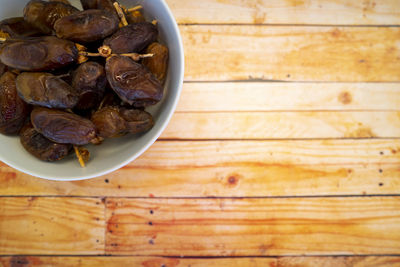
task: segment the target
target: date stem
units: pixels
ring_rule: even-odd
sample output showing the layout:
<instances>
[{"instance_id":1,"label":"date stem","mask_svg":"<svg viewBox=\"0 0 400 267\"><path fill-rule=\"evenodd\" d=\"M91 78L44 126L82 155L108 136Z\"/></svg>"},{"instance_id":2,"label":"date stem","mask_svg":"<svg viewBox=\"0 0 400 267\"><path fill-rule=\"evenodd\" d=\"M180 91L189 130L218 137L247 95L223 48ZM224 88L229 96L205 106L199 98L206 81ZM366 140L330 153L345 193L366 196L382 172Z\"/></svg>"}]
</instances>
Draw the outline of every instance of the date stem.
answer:
<instances>
[{"instance_id":1,"label":"date stem","mask_svg":"<svg viewBox=\"0 0 400 267\"><path fill-rule=\"evenodd\" d=\"M127 26L128 24L128 23L123 12L123 11L118 2L114 2L113 4L115 9L116 9L118 15L120 19L123 26Z\"/></svg>"},{"instance_id":2,"label":"date stem","mask_svg":"<svg viewBox=\"0 0 400 267\"><path fill-rule=\"evenodd\" d=\"M6 40L6 38L0 37L0 42L5 42Z\"/></svg>"},{"instance_id":3,"label":"date stem","mask_svg":"<svg viewBox=\"0 0 400 267\"><path fill-rule=\"evenodd\" d=\"M84 168L86 166L85 163L85 162L80 152L78 147L74 145L73 148L74 146L74 150L76 155L81 167Z\"/></svg>"},{"instance_id":4,"label":"date stem","mask_svg":"<svg viewBox=\"0 0 400 267\"><path fill-rule=\"evenodd\" d=\"M133 12L143 8L144 7L140 5L136 5L138 6L135 6L126 10L129 12Z\"/></svg>"}]
</instances>

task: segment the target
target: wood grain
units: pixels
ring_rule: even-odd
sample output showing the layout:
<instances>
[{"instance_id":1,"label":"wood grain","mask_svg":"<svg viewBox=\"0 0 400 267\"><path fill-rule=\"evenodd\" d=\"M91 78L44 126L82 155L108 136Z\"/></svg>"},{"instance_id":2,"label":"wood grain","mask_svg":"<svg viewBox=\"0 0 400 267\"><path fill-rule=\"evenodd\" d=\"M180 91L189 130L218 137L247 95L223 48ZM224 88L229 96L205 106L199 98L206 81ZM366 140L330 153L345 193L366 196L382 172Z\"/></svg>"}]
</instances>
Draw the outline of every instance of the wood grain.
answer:
<instances>
[{"instance_id":1,"label":"wood grain","mask_svg":"<svg viewBox=\"0 0 400 267\"><path fill-rule=\"evenodd\" d=\"M206 83L184 83L180 100L177 108L177 112L225 112L230 111L234 112L241 111L304 111L327 110L348 111L363 110L400 111L400 84L396 83L295 83L243 82L226 82L218 83L208 82Z\"/></svg>"},{"instance_id":2,"label":"wood grain","mask_svg":"<svg viewBox=\"0 0 400 267\"><path fill-rule=\"evenodd\" d=\"M372 112L240 112L200 113L202 112L179 113L175 113L167 127L160 137L162 139L266 139L331 138L369 138L373 137L396 138L400 137L400 112L384 112L374 111Z\"/></svg>"},{"instance_id":3,"label":"wood grain","mask_svg":"<svg viewBox=\"0 0 400 267\"><path fill-rule=\"evenodd\" d=\"M95 254L104 253L104 204L98 199L90 198L47 198L25 197L1 197L0 202L0 255L21 254L40 254L44 255L57 254Z\"/></svg>"},{"instance_id":4,"label":"wood grain","mask_svg":"<svg viewBox=\"0 0 400 267\"><path fill-rule=\"evenodd\" d=\"M316 266L333 267L385 267L400 266L400 257L390 257L384 256L378 257L374 256L366 257L355 257L279 257L276 266L279 267L312 267Z\"/></svg>"},{"instance_id":5,"label":"wood grain","mask_svg":"<svg viewBox=\"0 0 400 267\"><path fill-rule=\"evenodd\" d=\"M351 194L398 194L400 186L400 169L398 164L400 155L400 140L324 140L294 141L234 141L180 142L158 141L145 153L127 166L110 174L97 178L88 180L62 183L35 178L17 171L4 164L0 165L0 195L53 195L98 196L175 197L179 196L190 197L219 196L225 197L266 196L336 195Z\"/></svg>"},{"instance_id":6,"label":"wood grain","mask_svg":"<svg viewBox=\"0 0 400 267\"><path fill-rule=\"evenodd\" d=\"M366 1L336 0L321 0L317 1L309 0L264 0L254 1L232 0L228 1L224 0L185 1L179 0L166 0L178 22L179 23L208 23L206 24L220 23L235 24L235 23L258 24L344 24L360 25L383 25L400 24L400 14L398 1L394 0Z\"/></svg>"},{"instance_id":7,"label":"wood grain","mask_svg":"<svg viewBox=\"0 0 400 267\"><path fill-rule=\"evenodd\" d=\"M96 257L38 257L30 256L26 257L16 256L14 257L0 257L0 266L9 267L19 266L23 267L28 266L52 266L73 267L77 266L81 267L92 266L131 266L154 267L189 267L187 266L196 267L206 266L215 267L240 267L244 266L255 267L276 267L276 258L240 258L234 259L230 258L208 259L202 259L196 258L192 259L176 258L150 257L131 257L133 256L123 257L114 256L110 257L104 257L100 256Z\"/></svg>"},{"instance_id":8,"label":"wood grain","mask_svg":"<svg viewBox=\"0 0 400 267\"><path fill-rule=\"evenodd\" d=\"M400 29L383 27L315 27L253 26L211 25L195 26L180 26L185 50L185 81L192 81L259 80L309 81L362 82L400 82L400 49L399 45L400 37Z\"/></svg>"},{"instance_id":9,"label":"wood grain","mask_svg":"<svg viewBox=\"0 0 400 267\"><path fill-rule=\"evenodd\" d=\"M255 267L263 267L267 266L274 267L312 267L316 266L333 267L393 267L400 266L400 257L396 256L353 256L331 257L289 257L267 258L213 258L209 259L199 258L176 258L154 257L115 256L108 257L100 256L92 257L94 256L74 256L70 257L50 256L45 257L35 256L15 256L13 257L0 257L0 265L5 267L24 266L54 266L73 267L78 266L82 267L91 266L132 266L155 267L165 266L166 267L185 267L189 266L194 267L207 266L214 267L240 267L244 266Z\"/></svg>"},{"instance_id":10,"label":"wood grain","mask_svg":"<svg viewBox=\"0 0 400 267\"><path fill-rule=\"evenodd\" d=\"M106 221L107 225L106 252L112 254L158 255L181 256L224 256L301 255L390 254L398 253L400 248L400 197L354 197L338 198L324 198L234 199L139 199L113 198L107 199Z\"/></svg>"}]
</instances>

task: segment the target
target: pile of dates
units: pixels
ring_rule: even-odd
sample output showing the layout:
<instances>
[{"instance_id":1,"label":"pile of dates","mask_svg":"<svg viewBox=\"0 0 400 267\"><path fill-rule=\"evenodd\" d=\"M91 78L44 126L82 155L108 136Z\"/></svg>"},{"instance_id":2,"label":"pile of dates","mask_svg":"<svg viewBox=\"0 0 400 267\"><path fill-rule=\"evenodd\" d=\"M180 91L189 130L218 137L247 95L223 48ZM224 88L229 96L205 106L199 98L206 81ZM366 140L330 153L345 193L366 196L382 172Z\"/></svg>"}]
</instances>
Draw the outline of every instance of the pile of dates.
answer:
<instances>
[{"instance_id":1,"label":"pile of dates","mask_svg":"<svg viewBox=\"0 0 400 267\"><path fill-rule=\"evenodd\" d=\"M82 146L89 144L99 144L105 139L146 132L153 127L154 121L151 114L145 111L146 107L157 104L162 99L168 63L168 48L158 41L157 21L147 22L141 12L141 6L129 9L112 0L81 0L83 11L78 9L65 0L52 1L32 0L24 8L23 17L4 19L0 24L0 133L7 135L19 135L21 143L28 152L44 161L57 161L63 159L74 150L82 166L89 157L88 151Z\"/></svg>"}]
</instances>

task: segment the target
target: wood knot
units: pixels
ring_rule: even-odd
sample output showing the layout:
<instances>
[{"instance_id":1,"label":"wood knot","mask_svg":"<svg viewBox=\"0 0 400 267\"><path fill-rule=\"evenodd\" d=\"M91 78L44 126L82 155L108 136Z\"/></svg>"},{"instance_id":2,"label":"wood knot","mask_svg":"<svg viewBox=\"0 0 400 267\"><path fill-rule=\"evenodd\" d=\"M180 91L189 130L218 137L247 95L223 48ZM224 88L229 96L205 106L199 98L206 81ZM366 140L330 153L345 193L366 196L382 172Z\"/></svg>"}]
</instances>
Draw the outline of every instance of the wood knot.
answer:
<instances>
[{"instance_id":1,"label":"wood knot","mask_svg":"<svg viewBox=\"0 0 400 267\"><path fill-rule=\"evenodd\" d=\"M240 176L236 174L234 174L230 175L227 179L227 182L228 186L233 187L237 185L239 181L240 177Z\"/></svg>"},{"instance_id":2,"label":"wood knot","mask_svg":"<svg viewBox=\"0 0 400 267\"><path fill-rule=\"evenodd\" d=\"M30 260L29 262L28 258L21 256L15 256L11 257L11 258L9 262L11 264L8 266L13 267L19 267L30 266Z\"/></svg>"},{"instance_id":3,"label":"wood knot","mask_svg":"<svg viewBox=\"0 0 400 267\"><path fill-rule=\"evenodd\" d=\"M341 103L346 105L351 103L352 101L352 97L350 93L346 92L343 92L339 94L338 99Z\"/></svg>"}]
</instances>

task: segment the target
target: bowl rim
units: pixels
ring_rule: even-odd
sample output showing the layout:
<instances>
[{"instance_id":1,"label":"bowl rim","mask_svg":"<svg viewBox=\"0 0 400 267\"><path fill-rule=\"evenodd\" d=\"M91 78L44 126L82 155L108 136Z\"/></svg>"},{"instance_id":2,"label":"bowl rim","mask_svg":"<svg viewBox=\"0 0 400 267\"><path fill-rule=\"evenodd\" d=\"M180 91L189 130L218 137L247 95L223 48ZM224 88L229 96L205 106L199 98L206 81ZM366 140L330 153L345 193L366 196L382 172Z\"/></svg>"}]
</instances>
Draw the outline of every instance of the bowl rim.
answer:
<instances>
[{"instance_id":1,"label":"bowl rim","mask_svg":"<svg viewBox=\"0 0 400 267\"><path fill-rule=\"evenodd\" d=\"M89 175L85 175L73 176L66 178L56 178L52 176L38 173L30 171L23 167L15 166L11 163L9 163L7 159L3 157L0 158L0 160L9 166L17 170L35 177L48 180L55 181L74 181L85 180L105 175L115 171L119 169L128 164L144 153L159 137L165 129L172 117L176 109L181 93L183 84L184 74L184 52L182 40L177 22L169 7L164 0L160 0L160 3L166 11L167 15L171 19L172 23L173 29L176 33L178 47L179 59L178 65L180 69L178 71L179 75L177 78L177 82L178 86L176 90L175 96L170 106L169 113L164 121L159 122L159 126L157 132L153 136L141 149L134 153L129 157L125 160L117 164L113 167L109 169L101 171L95 172Z\"/></svg>"}]
</instances>

